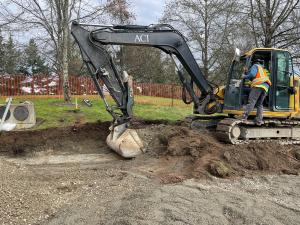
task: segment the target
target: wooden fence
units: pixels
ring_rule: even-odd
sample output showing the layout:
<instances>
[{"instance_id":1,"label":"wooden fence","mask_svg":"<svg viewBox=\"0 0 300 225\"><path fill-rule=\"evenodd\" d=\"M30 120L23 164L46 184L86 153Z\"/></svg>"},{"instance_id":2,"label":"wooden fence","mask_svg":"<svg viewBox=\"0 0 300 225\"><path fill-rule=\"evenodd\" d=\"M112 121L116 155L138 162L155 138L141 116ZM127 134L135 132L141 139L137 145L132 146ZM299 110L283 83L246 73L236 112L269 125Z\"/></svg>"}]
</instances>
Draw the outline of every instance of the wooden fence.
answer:
<instances>
[{"instance_id":1,"label":"wooden fence","mask_svg":"<svg viewBox=\"0 0 300 225\"><path fill-rule=\"evenodd\" d=\"M0 75L0 96L12 96L35 95L40 96L47 95L60 96L63 94L62 85L62 80L57 76L40 76L8 75ZM182 94L182 90L181 86L169 84L145 83L134 83L134 94L137 95L151 96L180 99ZM71 95L95 95L98 94L90 77L70 76L69 80Z\"/></svg>"}]
</instances>

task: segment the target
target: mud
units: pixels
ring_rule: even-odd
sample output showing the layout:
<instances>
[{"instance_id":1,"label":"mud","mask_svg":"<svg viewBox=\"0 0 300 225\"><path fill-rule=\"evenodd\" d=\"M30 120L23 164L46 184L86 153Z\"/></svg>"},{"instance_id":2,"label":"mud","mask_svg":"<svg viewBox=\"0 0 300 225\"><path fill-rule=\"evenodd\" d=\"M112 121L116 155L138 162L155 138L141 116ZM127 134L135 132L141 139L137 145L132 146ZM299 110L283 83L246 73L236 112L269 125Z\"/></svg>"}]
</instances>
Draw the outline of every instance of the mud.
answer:
<instances>
[{"instance_id":1,"label":"mud","mask_svg":"<svg viewBox=\"0 0 300 225\"><path fill-rule=\"evenodd\" d=\"M232 146L220 142L214 137L214 133L193 131L179 124L170 124L165 121L142 121L138 120L133 123L144 142L147 152L133 160L124 160L107 147L105 141L108 131L109 123L79 124L70 127L20 132L3 133L0 137L1 142L0 149L0 224L152 224L296 224L300 224L300 179L299 146L284 146L273 144Z\"/></svg>"}]
</instances>

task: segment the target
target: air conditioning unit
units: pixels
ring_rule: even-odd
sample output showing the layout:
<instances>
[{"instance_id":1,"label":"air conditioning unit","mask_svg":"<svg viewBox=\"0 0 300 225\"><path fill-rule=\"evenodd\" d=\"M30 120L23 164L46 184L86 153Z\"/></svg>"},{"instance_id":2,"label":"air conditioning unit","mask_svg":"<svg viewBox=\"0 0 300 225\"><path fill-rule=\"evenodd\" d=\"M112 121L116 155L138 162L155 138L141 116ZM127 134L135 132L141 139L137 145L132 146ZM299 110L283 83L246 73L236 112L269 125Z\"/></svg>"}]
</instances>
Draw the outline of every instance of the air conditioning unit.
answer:
<instances>
[{"instance_id":1,"label":"air conditioning unit","mask_svg":"<svg viewBox=\"0 0 300 225\"><path fill-rule=\"evenodd\" d=\"M34 106L35 105L31 102L27 101L22 103L16 104L11 104L7 113L6 117L4 121L4 124L16 124L14 130L18 130L27 129L33 127L36 123L36 116ZM6 104L0 104L0 120L1 120L4 114L6 108Z\"/></svg>"}]
</instances>

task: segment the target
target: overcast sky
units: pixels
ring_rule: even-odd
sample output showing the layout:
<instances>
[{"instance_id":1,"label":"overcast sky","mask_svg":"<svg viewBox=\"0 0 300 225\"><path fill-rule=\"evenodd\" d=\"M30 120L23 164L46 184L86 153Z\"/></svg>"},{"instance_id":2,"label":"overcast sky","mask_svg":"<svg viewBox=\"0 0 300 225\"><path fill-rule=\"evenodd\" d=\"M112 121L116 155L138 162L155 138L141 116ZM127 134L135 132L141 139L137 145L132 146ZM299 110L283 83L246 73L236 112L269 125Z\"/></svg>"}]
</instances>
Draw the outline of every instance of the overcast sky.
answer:
<instances>
[{"instance_id":1,"label":"overcast sky","mask_svg":"<svg viewBox=\"0 0 300 225\"><path fill-rule=\"evenodd\" d=\"M159 22L158 21L162 16L164 8L165 2L165 0L131 0L131 7L132 7L136 17L136 19L135 23L139 25L147 25L155 23Z\"/></svg>"},{"instance_id":2,"label":"overcast sky","mask_svg":"<svg viewBox=\"0 0 300 225\"><path fill-rule=\"evenodd\" d=\"M134 23L138 25L146 25L158 23L158 21L162 16L164 10L165 2L167 0L129 0L132 10L135 15L136 19ZM27 33L21 32L17 32L14 34L14 38L18 39L21 43L27 43L32 36L26 32ZM36 36L36 32L35 35L33 36Z\"/></svg>"}]
</instances>

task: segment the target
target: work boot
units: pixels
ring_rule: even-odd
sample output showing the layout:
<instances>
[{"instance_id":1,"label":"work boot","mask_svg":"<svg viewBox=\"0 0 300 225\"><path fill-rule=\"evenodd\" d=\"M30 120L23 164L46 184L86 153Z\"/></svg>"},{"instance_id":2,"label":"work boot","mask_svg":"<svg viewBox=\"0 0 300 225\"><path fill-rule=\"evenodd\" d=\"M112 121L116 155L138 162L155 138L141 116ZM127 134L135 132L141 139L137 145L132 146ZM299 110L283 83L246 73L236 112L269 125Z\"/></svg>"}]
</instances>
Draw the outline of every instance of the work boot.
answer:
<instances>
[{"instance_id":1,"label":"work boot","mask_svg":"<svg viewBox=\"0 0 300 225\"><path fill-rule=\"evenodd\" d=\"M263 123L263 121L261 121L255 120L255 124L258 126L261 126Z\"/></svg>"},{"instance_id":2,"label":"work boot","mask_svg":"<svg viewBox=\"0 0 300 225\"><path fill-rule=\"evenodd\" d=\"M243 114L243 115L237 117L237 119L241 120L241 122L246 122L247 120L247 116Z\"/></svg>"}]
</instances>

